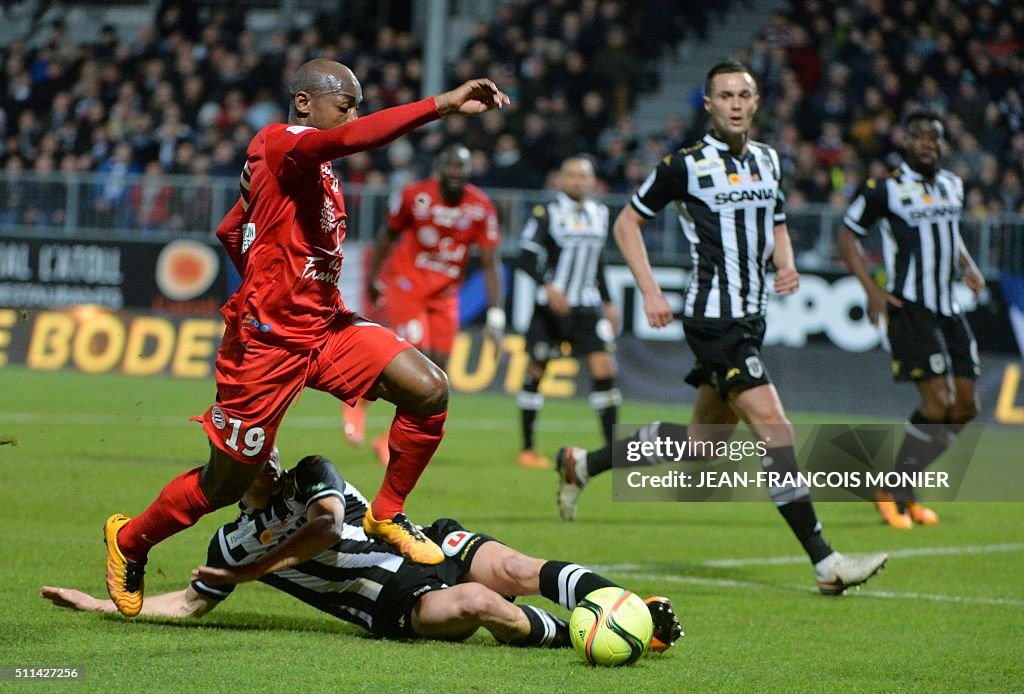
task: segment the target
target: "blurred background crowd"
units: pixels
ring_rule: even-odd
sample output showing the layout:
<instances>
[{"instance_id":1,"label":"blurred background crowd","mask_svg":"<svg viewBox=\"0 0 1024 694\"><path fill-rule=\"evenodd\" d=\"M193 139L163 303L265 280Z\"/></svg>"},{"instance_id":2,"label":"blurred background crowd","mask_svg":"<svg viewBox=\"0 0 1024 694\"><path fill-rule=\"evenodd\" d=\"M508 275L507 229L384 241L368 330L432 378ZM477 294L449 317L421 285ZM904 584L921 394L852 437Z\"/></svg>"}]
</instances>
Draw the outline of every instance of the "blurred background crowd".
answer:
<instances>
[{"instance_id":1,"label":"blurred background crowd","mask_svg":"<svg viewBox=\"0 0 1024 694\"><path fill-rule=\"evenodd\" d=\"M288 77L299 64L316 56L339 60L352 68L364 86L363 114L419 98L424 69L421 46L401 19L384 25L360 15L319 15L309 28L255 32L247 26L245 3L204 3L193 0L162 0L151 25L128 37L107 24L95 40L83 41L62 20L49 20L45 41L12 41L0 49L0 168L7 173L100 172L87 203L98 222L144 229L205 226L204 180L238 177L249 141L260 127L286 119ZM881 175L896 165L904 136L900 120L913 108L928 108L944 115L953 149L946 164L968 182L967 208L977 216L1024 212L1024 50L1024 3L969 0L790 0L736 56L756 72L763 96L755 136L775 146L782 157L790 206L821 203L841 209L864 177ZM691 107L645 133L635 122L636 97L659 89L659 63L680 60L680 41L708 41L708 26L728 14L748 11L748 2L725 0L715 3L631 3L624 0L510 0L500 4L492 21L479 21L449 69L448 86L481 74L492 78L513 97L513 107L474 119L450 118L372 153L355 155L337 163L342 181L394 188L429 172L433 154L454 140L466 144L473 153L474 182L486 187L541 188L562 157L582 150L596 155L603 191L630 193L665 152L700 137L706 126L699 107L703 84L694 83L690 92L663 95ZM45 225L62 222L66 187L26 197L13 176L6 177L0 195L0 221ZM173 188L164 182L166 174L187 174L197 185ZM199 218L171 220L171 211L192 209Z\"/></svg>"}]
</instances>

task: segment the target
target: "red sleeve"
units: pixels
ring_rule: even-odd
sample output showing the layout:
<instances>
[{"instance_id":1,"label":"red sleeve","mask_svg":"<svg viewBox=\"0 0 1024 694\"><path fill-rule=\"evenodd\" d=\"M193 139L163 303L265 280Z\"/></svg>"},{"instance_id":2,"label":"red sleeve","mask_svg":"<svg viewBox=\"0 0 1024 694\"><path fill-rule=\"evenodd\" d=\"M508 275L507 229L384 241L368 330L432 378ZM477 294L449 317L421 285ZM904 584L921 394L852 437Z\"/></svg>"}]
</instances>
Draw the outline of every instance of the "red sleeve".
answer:
<instances>
[{"instance_id":1,"label":"red sleeve","mask_svg":"<svg viewBox=\"0 0 1024 694\"><path fill-rule=\"evenodd\" d=\"M241 197L220 222L216 231L217 237L226 250L229 257L238 271L243 274L242 235L242 220L244 214Z\"/></svg>"},{"instance_id":2,"label":"red sleeve","mask_svg":"<svg viewBox=\"0 0 1024 694\"><path fill-rule=\"evenodd\" d=\"M332 161L353 153L377 148L415 129L440 117L433 96L419 101L382 110L332 129L303 132L301 137L294 138L284 153L285 159L290 160L299 168L308 170L317 167L322 163Z\"/></svg>"}]
</instances>

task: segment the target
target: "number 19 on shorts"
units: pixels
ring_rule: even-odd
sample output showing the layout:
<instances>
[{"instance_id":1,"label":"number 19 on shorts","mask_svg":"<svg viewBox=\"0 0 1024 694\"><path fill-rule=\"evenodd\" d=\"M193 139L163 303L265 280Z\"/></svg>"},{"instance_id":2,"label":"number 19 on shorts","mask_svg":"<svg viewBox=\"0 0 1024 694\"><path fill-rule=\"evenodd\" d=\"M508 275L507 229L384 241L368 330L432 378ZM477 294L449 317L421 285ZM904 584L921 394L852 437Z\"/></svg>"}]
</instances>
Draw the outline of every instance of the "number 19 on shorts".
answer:
<instances>
[{"instance_id":1,"label":"number 19 on shorts","mask_svg":"<svg viewBox=\"0 0 1024 694\"><path fill-rule=\"evenodd\" d=\"M263 427L254 426L246 430L242 438L243 442L246 447L241 449L241 453L247 456L254 456L262 450L266 436ZM228 424L231 428L230 436L225 441L226 445L235 451L239 451L239 444L238 440L242 430L242 424L241 420L234 418L228 418Z\"/></svg>"}]
</instances>

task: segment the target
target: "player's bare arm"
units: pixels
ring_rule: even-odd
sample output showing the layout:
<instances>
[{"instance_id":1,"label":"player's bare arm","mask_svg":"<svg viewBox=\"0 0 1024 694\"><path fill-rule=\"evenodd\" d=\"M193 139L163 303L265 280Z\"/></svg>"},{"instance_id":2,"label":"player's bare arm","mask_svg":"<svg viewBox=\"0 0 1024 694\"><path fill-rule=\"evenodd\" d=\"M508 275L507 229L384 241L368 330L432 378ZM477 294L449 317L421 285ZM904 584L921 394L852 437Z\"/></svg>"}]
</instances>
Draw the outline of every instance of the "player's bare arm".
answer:
<instances>
[{"instance_id":1,"label":"player's bare arm","mask_svg":"<svg viewBox=\"0 0 1024 694\"><path fill-rule=\"evenodd\" d=\"M869 319L873 325L878 325L881 318L887 315L887 306L892 305L898 307L902 306L902 302L894 296L877 285L871 275L867 265L863 248L857 235L845 225L841 230L839 240L840 254L852 274L859 280L867 295L867 310Z\"/></svg>"},{"instance_id":2,"label":"player's bare arm","mask_svg":"<svg viewBox=\"0 0 1024 694\"><path fill-rule=\"evenodd\" d=\"M785 224L777 224L774 228L774 249L772 259L776 269L774 284L775 292L785 296L795 294L799 288L800 277L795 265L795 260L788 228Z\"/></svg>"},{"instance_id":3,"label":"player's bare arm","mask_svg":"<svg viewBox=\"0 0 1024 694\"><path fill-rule=\"evenodd\" d=\"M218 601L205 597L190 586L183 590L147 597L144 603L140 614L144 616L179 618L196 618L201 617L216 607ZM117 608L111 600L96 598L82 591L70 588L43 586L40 591L40 596L51 601L55 606L80 611L117 614Z\"/></svg>"},{"instance_id":4,"label":"player's bare arm","mask_svg":"<svg viewBox=\"0 0 1024 694\"><path fill-rule=\"evenodd\" d=\"M480 257L488 305L486 320L485 335L494 342L497 347L503 338L506 325L506 317L504 309L504 299L500 267L500 250L496 247L480 248Z\"/></svg>"},{"instance_id":5,"label":"player's bare arm","mask_svg":"<svg viewBox=\"0 0 1024 694\"><path fill-rule=\"evenodd\" d=\"M635 209L627 205L619 214L613 225L613 233L617 244L631 272L644 299L644 308L650 327L661 328L670 324L674 318L673 312L655 279L642 233L642 225L645 220Z\"/></svg>"},{"instance_id":6,"label":"player's bare arm","mask_svg":"<svg viewBox=\"0 0 1024 694\"><path fill-rule=\"evenodd\" d=\"M280 544L252 563L236 567L226 568L203 566L193 569L192 578L211 586L242 583L257 580L264 575L292 567L307 561L341 540L344 516L344 502L336 496L330 496L313 502L307 511L307 523Z\"/></svg>"}]
</instances>

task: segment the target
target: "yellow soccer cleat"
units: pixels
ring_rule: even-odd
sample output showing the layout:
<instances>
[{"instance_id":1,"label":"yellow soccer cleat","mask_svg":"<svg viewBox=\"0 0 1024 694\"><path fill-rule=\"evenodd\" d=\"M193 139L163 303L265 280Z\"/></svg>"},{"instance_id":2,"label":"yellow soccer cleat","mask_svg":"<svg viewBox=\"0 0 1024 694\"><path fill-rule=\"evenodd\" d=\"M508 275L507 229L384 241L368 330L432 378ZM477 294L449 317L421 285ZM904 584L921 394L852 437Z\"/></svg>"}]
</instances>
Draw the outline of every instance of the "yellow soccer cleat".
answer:
<instances>
[{"instance_id":1,"label":"yellow soccer cleat","mask_svg":"<svg viewBox=\"0 0 1024 694\"><path fill-rule=\"evenodd\" d=\"M107 550L106 584L109 595L120 613L127 617L134 617L140 613L143 603L145 562L138 562L127 560L122 553L117 543L117 532L131 519L121 514L114 514L107 519L104 525L104 540Z\"/></svg>"},{"instance_id":2,"label":"yellow soccer cleat","mask_svg":"<svg viewBox=\"0 0 1024 694\"><path fill-rule=\"evenodd\" d=\"M399 551L401 555L416 563L432 565L441 563L445 558L442 550L402 513L397 514L388 520L378 520L374 518L371 509L367 508L363 521L363 528L367 536L380 540L392 546Z\"/></svg>"},{"instance_id":3,"label":"yellow soccer cleat","mask_svg":"<svg viewBox=\"0 0 1024 694\"><path fill-rule=\"evenodd\" d=\"M552 465L550 459L537 453L531 449L524 449L518 454L517 459L518 464L525 468L534 469L551 469Z\"/></svg>"},{"instance_id":4,"label":"yellow soccer cleat","mask_svg":"<svg viewBox=\"0 0 1024 694\"><path fill-rule=\"evenodd\" d=\"M939 524L939 517L935 511L922 505L916 501L911 501L906 504L907 513L913 522L920 525L933 526Z\"/></svg>"},{"instance_id":5,"label":"yellow soccer cleat","mask_svg":"<svg viewBox=\"0 0 1024 694\"><path fill-rule=\"evenodd\" d=\"M905 530L912 529L913 523L910 515L904 511L901 511L898 506L893 500L892 494L880 489L876 493L876 499L875 504L885 523L891 527Z\"/></svg>"}]
</instances>

